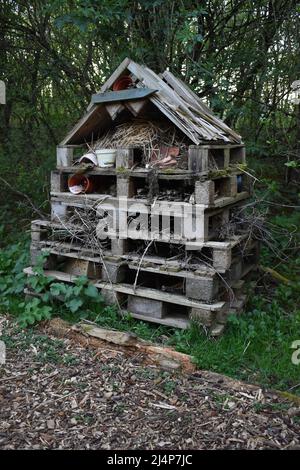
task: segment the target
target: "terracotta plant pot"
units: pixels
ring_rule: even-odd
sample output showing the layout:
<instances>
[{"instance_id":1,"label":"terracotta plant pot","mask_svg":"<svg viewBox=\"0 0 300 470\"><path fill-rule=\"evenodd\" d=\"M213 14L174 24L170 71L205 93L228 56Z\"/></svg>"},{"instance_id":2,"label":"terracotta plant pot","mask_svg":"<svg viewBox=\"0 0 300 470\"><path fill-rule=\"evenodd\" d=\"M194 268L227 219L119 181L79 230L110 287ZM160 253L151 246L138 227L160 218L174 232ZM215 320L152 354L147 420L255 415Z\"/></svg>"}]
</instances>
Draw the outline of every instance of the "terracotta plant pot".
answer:
<instances>
[{"instance_id":1,"label":"terracotta plant pot","mask_svg":"<svg viewBox=\"0 0 300 470\"><path fill-rule=\"evenodd\" d=\"M131 87L133 83L131 77L129 76L122 76L114 82L113 87L113 91L118 91L127 89Z\"/></svg>"},{"instance_id":2,"label":"terracotta plant pot","mask_svg":"<svg viewBox=\"0 0 300 470\"><path fill-rule=\"evenodd\" d=\"M70 192L74 194L88 193L92 193L94 190L94 185L92 181L87 176L83 175L72 175L68 180L68 187Z\"/></svg>"}]
</instances>

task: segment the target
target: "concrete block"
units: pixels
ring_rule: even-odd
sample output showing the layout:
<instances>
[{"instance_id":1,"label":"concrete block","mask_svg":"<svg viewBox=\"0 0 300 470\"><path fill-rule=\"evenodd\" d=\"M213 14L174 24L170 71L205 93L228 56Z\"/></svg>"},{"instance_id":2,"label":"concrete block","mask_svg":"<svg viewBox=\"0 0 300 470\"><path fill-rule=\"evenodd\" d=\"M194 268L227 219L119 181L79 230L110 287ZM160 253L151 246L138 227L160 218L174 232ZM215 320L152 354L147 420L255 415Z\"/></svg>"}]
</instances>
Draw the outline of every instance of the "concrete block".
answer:
<instances>
[{"instance_id":1,"label":"concrete block","mask_svg":"<svg viewBox=\"0 0 300 470\"><path fill-rule=\"evenodd\" d=\"M104 281L106 281L114 283L119 283L124 281L126 277L126 271L127 265L123 263L116 263L105 261L104 262L105 266L103 266L103 273L102 277Z\"/></svg>"},{"instance_id":2,"label":"concrete block","mask_svg":"<svg viewBox=\"0 0 300 470\"><path fill-rule=\"evenodd\" d=\"M224 168L225 168L229 167L230 163L230 150L229 148L225 148L224 151Z\"/></svg>"},{"instance_id":3,"label":"concrete block","mask_svg":"<svg viewBox=\"0 0 300 470\"><path fill-rule=\"evenodd\" d=\"M191 320L201 324L208 327L212 326L212 325L215 320L216 313L209 310L195 308L194 307L190 309L190 313L189 316Z\"/></svg>"},{"instance_id":4,"label":"concrete block","mask_svg":"<svg viewBox=\"0 0 300 470\"><path fill-rule=\"evenodd\" d=\"M203 277L198 279L192 278L186 278L186 296L192 299L202 300L209 302L213 300L218 292L219 285L218 284L218 279L216 278Z\"/></svg>"},{"instance_id":5,"label":"concrete block","mask_svg":"<svg viewBox=\"0 0 300 470\"><path fill-rule=\"evenodd\" d=\"M68 273L75 276L86 276L91 279L101 279L102 275L102 266L97 263L92 262L87 260L76 259L71 258L67 259L64 265L64 272Z\"/></svg>"},{"instance_id":6,"label":"concrete block","mask_svg":"<svg viewBox=\"0 0 300 470\"><path fill-rule=\"evenodd\" d=\"M47 233L47 229L42 227L34 222L32 222L31 225L31 241L35 243L37 243L44 239Z\"/></svg>"},{"instance_id":7,"label":"concrete block","mask_svg":"<svg viewBox=\"0 0 300 470\"><path fill-rule=\"evenodd\" d=\"M229 209L225 209L222 211L221 220L221 224L223 225L229 223L230 217L230 211Z\"/></svg>"},{"instance_id":8,"label":"concrete block","mask_svg":"<svg viewBox=\"0 0 300 470\"><path fill-rule=\"evenodd\" d=\"M60 202L52 202L51 205L51 220L54 221L61 222L59 221L64 221L66 218L67 213L67 209L66 205Z\"/></svg>"},{"instance_id":9,"label":"concrete block","mask_svg":"<svg viewBox=\"0 0 300 470\"><path fill-rule=\"evenodd\" d=\"M195 186L195 203L198 204L202 204L213 205L214 203L215 185L213 181L211 180L207 180L209 181L200 182L202 181L196 181Z\"/></svg>"},{"instance_id":10,"label":"concrete block","mask_svg":"<svg viewBox=\"0 0 300 470\"><path fill-rule=\"evenodd\" d=\"M31 243L30 250L30 261L32 266L35 266L37 263L38 256L41 254L41 249L36 246L32 244Z\"/></svg>"},{"instance_id":11,"label":"concrete block","mask_svg":"<svg viewBox=\"0 0 300 470\"><path fill-rule=\"evenodd\" d=\"M122 300L122 295L119 293L112 290L103 288L102 290L101 288L101 294L103 298L105 303L108 305L115 305L119 303L120 304Z\"/></svg>"},{"instance_id":12,"label":"concrete block","mask_svg":"<svg viewBox=\"0 0 300 470\"><path fill-rule=\"evenodd\" d=\"M166 311L166 304L161 301L130 295L129 294L128 299L127 310L130 312L151 317L156 318L164 318Z\"/></svg>"},{"instance_id":13,"label":"concrete block","mask_svg":"<svg viewBox=\"0 0 300 470\"><path fill-rule=\"evenodd\" d=\"M57 167L68 167L72 165L73 161L73 149L72 147L62 146L57 146L56 150L57 162Z\"/></svg>"},{"instance_id":14,"label":"concrete block","mask_svg":"<svg viewBox=\"0 0 300 470\"><path fill-rule=\"evenodd\" d=\"M234 175L230 177L229 176L228 183L228 196L229 196L233 197L237 195L238 188L237 181L237 177L238 176Z\"/></svg>"},{"instance_id":15,"label":"concrete block","mask_svg":"<svg viewBox=\"0 0 300 470\"><path fill-rule=\"evenodd\" d=\"M58 171L52 171L51 173L50 184L51 192L63 192L66 188L65 189L64 184L63 175Z\"/></svg>"},{"instance_id":16,"label":"concrete block","mask_svg":"<svg viewBox=\"0 0 300 470\"><path fill-rule=\"evenodd\" d=\"M223 250L214 248L213 251L213 267L219 272L224 272L230 268L232 260L232 256L231 249Z\"/></svg>"},{"instance_id":17,"label":"concrete block","mask_svg":"<svg viewBox=\"0 0 300 470\"><path fill-rule=\"evenodd\" d=\"M243 263L241 259L240 259L230 267L230 268L227 275L227 279L231 281L236 281L240 279L242 275L243 267Z\"/></svg>"},{"instance_id":18,"label":"concrete block","mask_svg":"<svg viewBox=\"0 0 300 470\"><path fill-rule=\"evenodd\" d=\"M116 168L130 168L133 166L134 162L134 149L132 148L118 148L117 151L116 164Z\"/></svg>"},{"instance_id":19,"label":"concrete block","mask_svg":"<svg viewBox=\"0 0 300 470\"><path fill-rule=\"evenodd\" d=\"M228 316L232 313L228 307L226 309L222 309L216 313L216 323L225 325L227 322Z\"/></svg>"},{"instance_id":20,"label":"concrete block","mask_svg":"<svg viewBox=\"0 0 300 470\"><path fill-rule=\"evenodd\" d=\"M113 238L112 240L111 238L111 249L112 255L117 256L121 256L125 254L128 250L128 241L124 239Z\"/></svg>"},{"instance_id":21,"label":"concrete block","mask_svg":"<svg viewBox=\"0 0 300 470\"><path fill-rule=\"evenodd\" d=\"M117 196L120 197L126 197L130 198L134 196L134 184L131 178L127 177L125 177L122 175L118 175L117 178Z\"/></svg>"},{"instance_id":22,"label":"concrete block","mask_svg":"<svg viewBox=\"0 0 300 470\"><path fill-rule=\"evenodd\" d=\"M38 263L38 258L43 252L48 250L42 250L40 246L40 245L32 243L30 247L30 257L31 265L34 266ZM49 269L47 270L55 269L57 266L57 256L51 254L44 260L43 267L45 269Z\"/></svg>"}]
</instances>

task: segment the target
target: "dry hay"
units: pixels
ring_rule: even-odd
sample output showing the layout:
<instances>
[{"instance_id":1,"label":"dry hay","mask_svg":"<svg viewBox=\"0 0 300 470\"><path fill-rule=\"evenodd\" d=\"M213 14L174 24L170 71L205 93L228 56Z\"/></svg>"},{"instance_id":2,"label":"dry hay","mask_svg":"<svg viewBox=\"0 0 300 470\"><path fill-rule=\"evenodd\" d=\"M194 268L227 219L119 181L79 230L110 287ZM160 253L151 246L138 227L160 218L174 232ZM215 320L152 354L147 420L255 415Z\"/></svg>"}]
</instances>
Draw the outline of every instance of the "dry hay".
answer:
<instances>
[{"instance_id":1,"label":"dry hay","mask_svg":"<svg viewBox=\"0 0 300 470\"><path fill-rule=\"evenodd\" d=\"M93 149L134 147L142 150L143 154L143 163L148 164L154 150L157 152L163 146L169 147L174 146L179 148L179 162L183 160L183 156L187 158L188 143L186 138L180 135L174 126L159 121L155 122L137 119L119 125L111 129L102 137L95 142L93 146Z\"/></svg>"}]
</instances>

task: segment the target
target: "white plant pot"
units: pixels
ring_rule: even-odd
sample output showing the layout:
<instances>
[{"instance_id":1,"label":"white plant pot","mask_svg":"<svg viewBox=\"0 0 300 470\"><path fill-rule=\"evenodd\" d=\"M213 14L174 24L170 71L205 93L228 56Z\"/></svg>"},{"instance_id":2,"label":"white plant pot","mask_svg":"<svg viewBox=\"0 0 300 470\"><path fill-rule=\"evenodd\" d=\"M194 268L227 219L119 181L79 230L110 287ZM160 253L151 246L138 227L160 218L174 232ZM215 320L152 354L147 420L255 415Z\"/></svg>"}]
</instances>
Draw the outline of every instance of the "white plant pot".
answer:
<instances>
[{"instance_id":1,"label":"white plant pot","mask_svg":"<svg viewBox=\"0 0 300 470\"><path fill-rule=\"evenodd\" d=\"M95 151L97 158L98 166L101 167L111 167L115 166L116 158L116 153L117 153L116 149L99 149Z\"/></svg>"}]
</instances>

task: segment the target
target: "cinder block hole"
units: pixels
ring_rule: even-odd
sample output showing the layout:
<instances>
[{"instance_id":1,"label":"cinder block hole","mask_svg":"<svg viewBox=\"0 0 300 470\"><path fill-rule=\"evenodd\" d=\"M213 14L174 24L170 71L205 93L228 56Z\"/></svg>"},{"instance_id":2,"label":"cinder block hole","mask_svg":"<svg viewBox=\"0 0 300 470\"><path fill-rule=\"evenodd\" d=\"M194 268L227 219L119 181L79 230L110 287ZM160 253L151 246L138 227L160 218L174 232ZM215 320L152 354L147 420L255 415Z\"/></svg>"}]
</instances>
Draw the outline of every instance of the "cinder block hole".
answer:
<instances>
[{"instance_id":1,"label":"cinder block hole","mask_svg":"<svg viewBox=\"0 0 300 470\"><path fill-rule=\"evenodd\" d=\"M92 250L99 254L99 250L107 251L111 251L111 240L107 238L103 240L95 240L94 235L90 237L83 227L81 231L76 228L66 228L63 227L59 228L55 228L48 232L47 237L42 241L48 241L49 244L54 243L57 245L57 249L60 249L60 243L61 245L61 249L69 245L70 249L71 250L76 248L80 254L80 249L85 250L87 249Z\"/></svg>"},{"instance_id":2,"label":"cinder block hole","mask_svg":"<svg viewBox=\"0 0 300 470\"><path fill-rule=\"evenodd\" d=\"M231 148L230 151L230 164L233 164L244 163L244 148L242 147L239 147L235 148Z\"/></svg>"},{"instance_id":3,"label":"cinder block hole","mask_svg":"<svg viewBox=\"0 0 300 470\"><path fill-rule=\"evenodd\" d=\"M194 185L189 182L185 181L159 179L151 181L150 175L147 179L136 177L131 177L133 181L134 185L134 190L135 198L140 199L144 199L155 198L159 200L179 202L189 202L191 196L194 192Z\"/></svg>"},{"instance_id":4,"label":"cinder block hole","mask_svg":"<svg viewBox=\"0 0 300 470\"><path fill-rule=\"evenodd\" d=\"M212 266L213 262L213 249L209 247L204 247L196 252L192 252L192 257L190 260L190 264L203 264L207 266Z\"/></svg>"},{"instance_id":5,"label":"cinder block hole","mask_svg":"<svg viewBox=\"0 0 300 470\"><path fill-rule=\"evenodd\" d=\"M98 194L108 194L113 197L115 197L117 193L116 186L116 177L113 175L96 175L91 177L95 188L94 192Z\"/></svg>"},{"instance_id":6,"label":"cinder block hole","mask_svg":"<svg viewBox=\"0 0 300 470\"><path fill-rule=\"evenodd\" d=\"M257 262L257 253L255 249L254 248L251 252L247 253L243 260L243 264L246 266L250 266L256 264Z\"/></svg>"},{"instance_id":7,"label":"cinder block hole","mask_svg":"<svg viewBox=\"0 0 300 470\"><path fill-rule=\"evenodd\" d=\"M135 148L133 152L133 165L142 166L144 166L144 155L142 149L136 148Z\"/></svg>"},{"instance_id":8,"label":"cinder block hole","mask_svg":"<svg viewBox=\"0 0 300 470\"><path fill-rule=\"evenodd\" d=\"M75 161L82 157L86 152L87 151L86 146L82 146L84 147L72 147L73 151L73 160ZM65 146L68 147L68 146L69 145Z\"/></svg>"},{"instance_id":9,"label":"cinder block hole","mask_svg":"<svg viewBox=\"0 0 300 470\"><path fill-rule=\"evenodd\" d=\"M190 313L190 307L188 307L180 305L168 303L166 305L166 312L171 316L185 317L188 318Z\"/></svg>"},{"instance_id":10,"label":"cinder block hole","mask_svg":"<svg viewBox=\"0 0 300 470\"><path fill-rule=\"evenodd\" d=\"M166 318L170 317L179 318L188 318L190 313L190 307L180 305L172 304L174 303L163 302L162 306L157 308L158 311L153 312L149 311L147 304L150 299L144 298L137 298L137 307L133 313L141 314L146 316L158 318ZM127 300L123 296L123 300L122 307L130 312L130 306L128 309L128 298L131 296L127 296ZM139 303L145 301L145 306L142 306L142 312L138 307ZM154 306L153 305L153 309L156 310ZM150 300L150 306L151 304L151 298ZM157 313L160 311L160 314ZM146 310L146 312L143 311Z\"/></svg>"},{"instance_id":11,"label":"cinder block hole","mask_svg":"<svg viewBox=\"0 0 300 470\"><path fill-rule=\"evenodd\" d=\"M158 179L158 192L157 197L168 201L189 202L190 197L194 192L194 185L186 181L168 180L162 179Z\"/></svg>"},{"instance_id":12,"label":"cinder block hole","mask_svg":"<svg viewBox=\"0 0 300 470\"><path fill-rule=\"evenodd\" d=\"M102 277L102 267L99 263L71 257L60 255L50 254L45 261L44 268L48 270L53 270L75 276L86 276L90 279L96 279L100 280Z\"/></svg>"},{"instance_id":13,"label":"cinder block hole","mask_svg":"<svg viewBox=\"0 0 300 470\"><path fill-rule=\"evenodd\" d=\"M145 180L145 178L137 177L130 177L132 182L133 192L133 197L137 199L146 199L148 196L148 186Z\"/></svg>"},{"instance_id":14,"label":"cinder block hole","mask_svg":"<svg viewBox=\"0 0 300 470\"><path fill-rule=\"evenodd\" d=\"M91 185L91 189L90 193L101 194L108 194L112 196L116 196L116 179L115 175L92 175L88 173L84 175L89 179ZM55 192L69 192L69 188L68 183L69 178L75 174L69 173L60 173L62 174L57 174L56 178L59 178L59 183L57 182L51 189ZM84 194L83 192L79 194Z\"/></svg>"},{"instance_id":15,"label":"cinder block hole","mask_svg":"<svg viewBox=\"0 0 300 470\"><path fill-rule=\"evenodd\" d=\"M249 179L247 175L237 175L237 192L239 193L245 191L249 191Z\"/></svg>"},{"instance_id":16,"label":"cinder block hole","mask_svg":"<svg viewBox=\"0 0 300 470\"><path fill-rule=\"evenodd\" d=\"M174 276L167 275L142 271L139 271L137 286L151 288L174 294L184 294L185 290L184 279Z\"/></svg>"},{"instance_id":17,"label":"cinder block hole","mask_svg":"<svg viewBox=\"0 0 300 470\"><path fill-rule=\"evenodd\" d=\"M128 239L128 252L136 255L140 254L142 256L146 249L147 249L146 255L149 256L165 258L170 258L174 256L178 256L179 252L178 249L178 245L166 243L158 242L152 243L148 248L149 242L142 240L136 240ZM185 252L186 251L182 250L182 256L185 257Z\"/></svg>"},{"instance_id":18,"label":"cinder block hole","mask_svg":"<svg viewBox=\"0 0 300 470\"><path fill-rule=\"evenodd\" d=\"M254 244L252 239L248 241L246 240L240 244L233 247L232 250L232 257L240 258L243 257L251 256L255 254L257 248L255 242Z\"/></svg>"},{"instance_id":19,"label":"cinder block hole","mask_svg":"<svg viewBox=\"0 0 300 470\"><path fill-rule=\"evenodd\" d=\"M225 197L230 195L230 183L228 179L229 178L221 178L214 181L214 183L215 192L214 196L216 199L220 197Z\"/></svg>"},{"instance_id":20,"label":"cinder block hole","mask_svg":"<svg viewBox=\"0 0 300 470\"><path fill-rule=\"evenodd\" d=\"M223 238L221 233L220 232L224 222L223 221L222 214L217 214L212 216L208 216L208 238L211 240L219 240L220 236Z\"/></svg>"},{"instance_id":21,"label":"cinder block hole","mask_svg":"<svg viewBox=\"0 0 300 470\"><path fill-rule=\"evenodd\" d=\"M35 238L35 240L39 239L39 241L43 241L47 239L49 235L49 229L46 228L48 227L44 227L37 225L31 226L32 240Z\"/></svg>"},{"instance_id":22,"label":"cinder block hole","mask_svg":"<svg viewBox=\"0 0 300 470\"><path fill-rule=\"evenodd\" d=\"M209 157L208 155L209 161L209 168L214 169L220 169L224 168L225 162L224 153L224 149L209 149Z\"/></svg>"}]
</instances>

